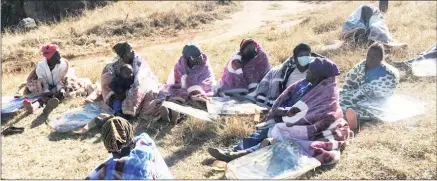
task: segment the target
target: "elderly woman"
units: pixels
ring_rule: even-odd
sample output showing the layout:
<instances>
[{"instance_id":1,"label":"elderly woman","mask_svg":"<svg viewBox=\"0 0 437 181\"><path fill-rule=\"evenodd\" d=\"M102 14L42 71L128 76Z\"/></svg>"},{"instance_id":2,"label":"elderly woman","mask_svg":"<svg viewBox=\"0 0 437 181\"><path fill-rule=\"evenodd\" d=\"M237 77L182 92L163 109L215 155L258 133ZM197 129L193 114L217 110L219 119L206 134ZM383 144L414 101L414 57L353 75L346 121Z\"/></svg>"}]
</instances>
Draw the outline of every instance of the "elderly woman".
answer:
<instances>
[{"instance_id":1,"label":"elderly woman","mask_svg":"<svg viewBox=\"0 0 437 181\"><path fill-rule=\"evenodd\" d=\"M271 69L262 80L258 86L257 85L255 100L258 105L265 107L271 107L280 94L288 87L296 82L306 78L308 67L309 62L317 57L323 57L319 55L311 52L311 49L309 45L302 43L293 48L293 55L286 59L283 64L280 65Z\"/></svg>"},{"instance_id":2,"label":"elderly woman","mask_svg":"<svg viewBox=\"0 0 437 181\"><path fill-rule=\"evenodd\" d=\"M228 161L242 156L257 150L260 148L262 142L267 138L271 138L276 141L281 141L289 139L293 139L298 141L304 149L323 164L331 164L338 161L338 148L344 145L349 137L354 135L349 128L347 123L343 118L343 114L338 102L339 98L336 80L335 76L339 75L339 71L336 65L326 58L316 58L310 62L306 78L297 82L286 89L278 98L266 117L267 122L258 126L257 131L247 138L244 138L239 144L234 147L232 152L227 152L216 149L208 149L209 153L214 157L221 160Z\"/></svg>"},{"instance_id":3,"label":"elderly woman","mask_svg":"<svg viewBox=\"0 0 437 181\"><path fill-rule=\"evenodd\" d=\"M134 130L131 124L126 120L120 117L106 116L104 120L103 119L97 127L100 127L104 145L108 152L111 153L110 157L102 164L92 171L85 179L90 180L121 180L164 179L173 179L173 178L165 162L153 140L145 133L143 133L136 137L134 137Z\"/></svg>"},{"instance_id":4,"label":"elderly woman","mask_svg":"<svg viewBox=\"0 0 437 181\"><path fill-rule=\"evenodd\" d=\"M252 39L243 39L240 44L240 48L235 54L229 61L224 69L223 75L217 87L217 92L219 96L231 96L238 97L245 96L251 93L253 93L260 82L270 69L270 65L268 61L268 57L262 46ZM252 95L247 96L252 98L256 95L250 94Z\"/></svg>"},{"instance_id":5,"label":"elderly woman","mask_svg":"<svg viewBox=\"0 0 437 181\"><path fill-rule=\"evenodd\" d=\"M340 104L343 110L346 111L346 116L351 125L351 128L355 129L358 127L360 118L369 118L373 117L371 114L357 106L358 102L363 101L382 99L389 97L393 94L399 81L399 73L397 69L390 65L384 62L384 49L382 45L378 43L375 43L368 48L366 59L356 65L348 72L342 89L340 93Z\"/></svg>"},{"instance_id":6,"label":"elderly woman","mask_svg":"<svg viewBox=\"0 0 437 181\"><path fill-rule=\"evenodd\" d=\"M113 49L117 55L112 62L106 65L102 73L101 80L101 91L104 102L112 108L118 107L116 100L117 95L111 88L112 80L121 76L120 70L123 65L128 64L132 67L132 69L134 80L129 90L125 93L126 95L121 104L121 112L128 117L138 117L143 120L152 121L158 120L160 118L160 114L159 110L164 97L159 89L159 85L158 80L146 62L138 55L133 51L131 45L126 42L121 42L114 45Z\"/></svg>"},{"instance_id":7,"label":"elderly woman","mask_svg":"<svg viewBox=\"0 0 437 181\"><path fill-rule=\"evenodd\" d=\"M48 115L59 103L59 101L70 95L68 93L82 89L92 89L92 85L90 79L80 79L76 77L74 69L70 67L69 63L66 59L62 58L57 45L53 44L48 44L41 47L41 49L44 59L38 63L35 69L28 75L25 94L26 93L38 94L43 95L43 98L35 102L24 101L24 107L29 113L33 113L37 109L43 105L47 104L43 111L44 115ZM73 87L72 82L76 82ZM87 90L90 92L93 90Z\"/></svg>"},{"instance_id":8,"label":"elderly woman","mask_svg":"<svg viewBox=\"0 0 437 181\"><path fill-rule=\"evenodd\" d=\"M207 55L202 52L198 45L194 44L188 44L184 46L181 56L175 65L168 78L167 83L164 87L164 90L169 96L170 101L185 105L189 105L198 108L206 108L205 102L209 97L213 96L213 91L212 87L215 82L215 77L209 62ZM176 123L178 117L178 113L163 107L161 109L161 116L164 120Z\"/></svg>"}]
</instances>

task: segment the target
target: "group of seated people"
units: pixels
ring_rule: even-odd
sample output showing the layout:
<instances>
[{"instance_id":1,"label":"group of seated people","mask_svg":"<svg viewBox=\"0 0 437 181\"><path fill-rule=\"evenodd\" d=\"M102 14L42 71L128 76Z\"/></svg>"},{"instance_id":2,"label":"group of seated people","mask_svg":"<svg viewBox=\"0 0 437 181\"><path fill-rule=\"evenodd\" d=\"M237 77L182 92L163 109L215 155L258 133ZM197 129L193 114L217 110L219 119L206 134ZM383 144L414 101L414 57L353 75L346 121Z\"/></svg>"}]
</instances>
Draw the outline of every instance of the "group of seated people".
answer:
<instances>
[{"instance_id":1,"label":"group of seated people","mask_svg":"<svg viewBox=\"0 0 437 181\"><path fill-rule=\"evenodd\" d=\"M336 64L328 58L312 51L310 45L302 43L293 48L291 56L284 60L282 64L272 67L267 53L259 43L252 39L243 39L235 52L224 66L223 76L217 82L207 54L195 43L189 43L183 47L181 55L172 69L165 84L161 84L147 63L132 47L128 42L120 42L112 47L116 55L112 62L106 64L101 74L101 85L94 85L89 79L77 77L69 62L62 57L58 46L54 44L45 45L41 49L44 58L28 76L25 93L40 94L42 98L34 102L25 102L25 108L31 113L44 106L43 115L47 116L64 99L73 95L87 96L86 101L97 101L99 96L113 111L113 115L102 114L87 125L100 128L105 146L112 155L106 162L95 169L86 179L172 178L171 174L153 142L146 133L134 138L132 125L128 122L132 117L145 121L156 121L160 119L175 124L183 120L184 115L161 105L166 101L205 110L207 101L212 97L228 97L238 100L250 101L269 110L263 121L256 126L256 131L229 150L214 148L208 148L209 155L227 162L279 141L290 139L298 140L304 149L324 165L335 164L340 157L335 151L347 144L348 139L352 137L362 121L375 119L369 113L357 106L360 101L387 98L393 94L399 81L398 70L385 62L384 46L380 43L375 43L370 46L365 59L353 67L347 74L341 89L337 88L337 76L341 74ZM343 29L356 38L357 34L364 34L371 40L379 42L372 38L373 33L388 30L383 27L375 25L381 17L377 10L367 6L362 6L350 16L362 20L363 26L351 19L351 24L346 23ZM391 37L387 36L385 42L391 42ZM366 31L359 32L360 28Z\"/></svg>"},{"instance_id":2,"label":"group of seated people","mask_svg":"<svg viewBox=\"0 0 437 181\"><path fill-rule=\"evenodd\" d=\"M348 72L342 89L338 91L336 78L340 73L337 65L328 58L312 52L310 45L301 43L293 49L293 55L286 59L281 65L271 68L268 55L259 43L252 39L244 39L238 49L225 66L222 78L216 82L208 57L197 44L187 44L183 49L182 54L172 70L166 83L162 86L146 62L134 51L128 42L119 42L112 48L117 55L112 62L107 64L101 74L101 88L94 89L101 94L104 102L115 111L114 116L129 119L135 117L148 121L161 119L174 123L180 121L180 114L162 106L162 101L169 101L206 110L206 101L213 96L231 97L240 100L250 100L261 106L269 108L269 111L262 125L249 137L245 139L230 152L212 148L208 150L211 155L219 159L228 161L259 149L263 141L280 140L294 138L309 142L309 150L323 150L329 146L317 144L317 148L311 143L333 143L320 141L331 135L337 143L337 147L341 146L350 135L359 125L359 120L372 118L363 110L356 106L358 101L383 98L392 95L400 78L396 69L384 62L384 47L378 43L371 45L367 53L367 57ZM68 74L72 68L67 61L62 58L56 45L50 44L42 47L44 58L29 77L27 84L29 92L44 93L46 98L36 102L39 108L47 103L44 113L49 113L65 97L66 89L79 89L90 85L81 83L80 79ZM330 163L334 158L328 150L319 154L324 163ZM66 87L66 80L72 80L79 82L78 86Z\"/></svg>"},{"instance_id":3,"label":"group of seated people","mask_svg":"<svg viewBox=\"0 0 437 181\"><path fill-rule=\"evenodd\" d=\"M77 78L69 62L62 57L56 44L48 44L41 48L44 58L27 78L26 93L42 94L42 98L38 101L25 103L25 107L30 113L43 106L43 114L48 115L61 101L75 92L87 97L87 101L97 100L98 95L114 111L114 115L103 114L92 121L93 126L100 128L105 147L112 156L104 163L91 172L87 179L136 179L141 178L154 179L159 178L168 179L172 177L163 159L157 150L153 141L146 133L134 138L133 127L128 121L134 117L144 121L155 121L160 119L175 124L183 120L183 115L161 105L165 101L170 101L178 104L206 110L206 103L212 97L228 97L238 100L250 101L269 110L263 121L256 126L256 131L229 150L214 148L208 148L209 155L227 162L279 141L290 139L298 140L304 149L324 165L335 164L339 158L335 151L347 144L347 140L352 137L362 121L374 120L371 114L357 106L359 102L386 98L393 95L399 81L398 70L385 62L384 46L380 43L374 43L368 49L366 57L348 72L341 89L337 88L337 77L341 74L336 64L328 58L312 51L310 45L303 43L299 44L292 50L292 54L279 65L272 67L267 53L259 43L252 39L243 39L235 52L224 66L223 76L217 82L208 57L197 44L189 43L183 47L181 55L172 69L165 84L161 85L146 61L136 52L128 42L119 42L112 48L116 54L115 58L105 66L101 74L101 85L93 85L89 79ZM382 16L377 9L367 6L362 6L350 15L343 29L344 35L357 41L363 36L376 42L390 43L392 39L386 26L381 26ZM376 36L381 33L388 36Z\"/></svg>"}]
</instances>

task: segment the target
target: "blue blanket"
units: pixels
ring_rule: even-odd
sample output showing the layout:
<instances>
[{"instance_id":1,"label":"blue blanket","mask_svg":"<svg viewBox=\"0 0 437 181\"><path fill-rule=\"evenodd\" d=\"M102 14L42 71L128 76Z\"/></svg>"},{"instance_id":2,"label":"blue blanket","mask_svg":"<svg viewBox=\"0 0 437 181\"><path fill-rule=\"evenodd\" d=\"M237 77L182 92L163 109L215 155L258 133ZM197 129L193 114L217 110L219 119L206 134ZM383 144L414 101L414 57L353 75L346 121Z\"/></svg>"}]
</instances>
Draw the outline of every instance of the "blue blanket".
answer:
<instances>
[{"instance_id":1,"label":"blue blanket","mask_svg":"<svg viewBox=\"0 0 437 181\"><path fill-rule=\"evenodd\" d=\"M151 179L173 179L173 178L163 158L160 154L154 142L145 132L134 138L135 148L131 151L129 155L119 159L115 159L110 156L107 161L99 166L89 174L90 175L84 179L99 180L114 180L118 179L129 180L136 179L134 180Z\"/></svg>"}]
</instances>

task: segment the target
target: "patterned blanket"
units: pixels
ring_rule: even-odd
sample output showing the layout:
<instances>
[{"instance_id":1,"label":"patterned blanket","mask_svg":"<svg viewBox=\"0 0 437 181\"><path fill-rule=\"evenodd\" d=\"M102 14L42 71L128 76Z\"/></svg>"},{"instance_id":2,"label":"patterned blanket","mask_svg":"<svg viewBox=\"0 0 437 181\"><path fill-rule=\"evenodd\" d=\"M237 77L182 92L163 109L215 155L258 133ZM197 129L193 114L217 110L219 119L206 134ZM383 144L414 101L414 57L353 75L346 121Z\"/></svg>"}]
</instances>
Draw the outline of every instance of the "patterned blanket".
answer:
<instances>
[{"instance_id":1,"label":"patterned blanket","mask_svg":"<svg viewBox=\"0 0 437 181\"><path fill-rule=\"evenodd\" d=\"M349 71L347 75L342 89L340 92L340 105L344 112L347 108L351 108L355 110L359 116L372 116L366 110L358 106L358 101L366 101L382 99L389 97L393 94L399 81L399 73L397 69L388 64L384 62L380 65L386 70L386 75L368 83L365 82L366 78L366 61L362 61Z\"/></svg>"},{"instance_id":2,"label":"patterned blanket","mask_svg":"<svg viewBox=\"0 0 437 181\"><path fill-rule=\"evenodd\" d=\"M122 103L122 113L133 116L137 116L142 119L147 120L154 120L159 118L159 108L161 104L164 99L163 95L159 88L159 82L157 78L150 68L145 60L143 60L140 56L136 55L132 63L133 71L135 79L133 84L127 93L126 99ZM101 93L103 97L105 103L109 105L109 99L114 93L109 86L111 82L114 77L119 75L121 66L124 64L121 59L118 55L112 62L106 65L102 73L101 80Z\"/></svg>"},{"instance_id":3,"label":"patterned blanket","mask_svg":"<svg viewBox=\"0 0 437 181\"><path fill-rule=\"evenodd\" d=\"M110 156L107 161L99 166L90 173L85 179L88 180L120 180L118 179L126 180L159 179L173 179L173 178L164 160L160 154L154 142L146 133L143 133L134 139L135 147L128 156L119 159L115 159Z\"/></svg>"},{"instance_id":4,"label":"patterned blanket","mask_svg":"<svg viewBox=\"0 0 437 181\"><path fill-rule=\"evenodd\" d=\"M231 58L226 65L223 75L219 83L219 95L224 94L241 94L245 95L251 91L254 91L263 78L267 73L270 70L271 66L268 61L268 57L261 45L254 41L258 52L259 53L240 69L234 69L233 64L237 62L241 61L242 57L241 51L237 51Z\"/></svg>"},{"instance_id":5,"label":"patterned blanket","mask_svg":"<svg viewBox=\"0 0 437 181\"><path fill-rule=\"evenodd\" d=\"M380 42L385 44L392 43L393 41L392 37L386 24L383 16L379 9L373 6L369 5L362 5L348 16L342 28L343 38L346 38L360 30L363 30L369 40ZM364 7L370 9L370 11L365 13L370 18L366 20L362 14Z\"/></svg>"},{"instance_id":6,"label":"patterned blanket","mask_svg":"<svg viewBox=\"0 0 437 181\"><path fill-rule=\"evenodd\" d=\"M353 133L350 129L347 123L343 118L343 114L338 101L339 96L335 76L324 80L312 89L299 101L293 107L298 107L301 111L296 114L291 109L281 118L284 122L275 124L269 131L269 136L279 141L286 140L296 140L310 156L314 157L321 162L322 165L336 163L339 159L339 149L347 144L348 139L353 138ZM268 119L273 119L275 113L286 100L291 96L289 92L295 92L299 84L306 80L303 80L289 87L280 95L270 111L268 115Z\"/></svg>"},{"instance_id":7,"label":"patterned blanket","mask_svg":"<svg viewBox=\"0 0 437 181\"><path fill-rule=\"evenodd\" d=\"M271 69L264 77L258 85L256 89L256 93L255 100L258 105L262 106L271 107L279 96L287 87L287 83L291 73L296 70L296 66L293 59L293 55L283 62L284 63ZM324 57L315 53L311 53L311 58L318 57Z\"/></svg>"},{"instance_id":8,"label":"patterned blanket","mask_svg":"<svg viewBox=\"0 0 437 181\"><path fill-rule=\"evenodd\" d=\"M194 91L198 91L207 96L213 96L213 91L212 87L215 83L215 77L206 54L201 54L203 62L201 65L196 65L189 69L187 61L182 55L180 58L177 63L176 63L167 80L167 83L164 87L164 91L172 96L179 96L186 99L188 98L188 94Z\"/></svg>"}]
</instances>

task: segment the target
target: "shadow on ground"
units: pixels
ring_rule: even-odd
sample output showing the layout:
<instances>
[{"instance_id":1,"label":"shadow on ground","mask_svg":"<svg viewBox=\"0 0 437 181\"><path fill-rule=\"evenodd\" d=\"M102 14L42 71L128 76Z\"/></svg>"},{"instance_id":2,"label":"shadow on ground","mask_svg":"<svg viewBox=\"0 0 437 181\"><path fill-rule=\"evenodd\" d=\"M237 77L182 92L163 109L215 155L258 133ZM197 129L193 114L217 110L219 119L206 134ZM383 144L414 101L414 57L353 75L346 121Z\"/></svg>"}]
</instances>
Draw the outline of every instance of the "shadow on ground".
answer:
<instances>
[{"instance_id":1,"label":"shadow on ground","mask_svg":"<svg viewBox=\"0 0 437 181\"><path fill-rule=\"evenodd\" d=\"M61 132L51 132L48 136L49 141L58 141L70 139L80 140L82 141L88 139L90 139L96 137L96 135L100 133L100 130L95 128L83 134L77 134L70 132L63 133ZM102 142L102 140L99 135L99 137L92 143L96 144Z\"/></svg>"},{"instance_id":2,"label":"shadow on ground","mask_svg":"<svg viewBox=\"0 0 437 181\"><path fill-rule=\"evenodd\" d=\"M17 113L2 114L1 117L1 124L2 126L7 125L12 125L17 123L29 115L30 114L25 111L21 111Z\"/></svg>"}]
</instances>

